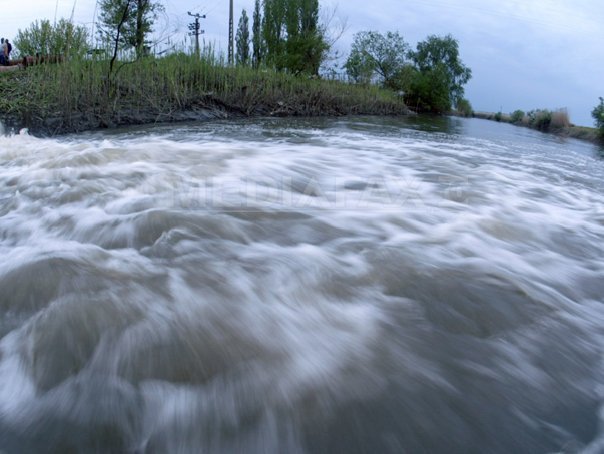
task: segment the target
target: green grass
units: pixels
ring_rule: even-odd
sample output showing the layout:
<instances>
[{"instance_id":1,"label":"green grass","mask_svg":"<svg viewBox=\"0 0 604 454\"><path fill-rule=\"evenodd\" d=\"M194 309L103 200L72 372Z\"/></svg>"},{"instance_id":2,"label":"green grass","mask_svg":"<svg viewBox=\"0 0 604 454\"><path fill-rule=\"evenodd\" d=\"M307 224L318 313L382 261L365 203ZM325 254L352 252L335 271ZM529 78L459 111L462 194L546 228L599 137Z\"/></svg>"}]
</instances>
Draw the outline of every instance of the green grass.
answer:
<instances>
[{"instance_id":1,"label":"green grass","mask_svg":"<svg viewBox=\"0 0 604 454\"><path fill-rule=\"evenodd\" d=\"M400 114L408 112L403 102L394 92L376 87L362 87L341 82L293 76L267 69L254 69L247 67L228 67L210 56L201 59L183 54L175 54L159 59L150 58L132 63L118 63L110 76L108 61L74 61L56 65L33 66L16 73L0 74L0 115L10 117L28 127L59 133L88 129L95 125L104 126L174 120L179 112L189 112L204 108L221 110L232 115L301 115L305 116L359 114Z\"/></svg>"}]
</instances>

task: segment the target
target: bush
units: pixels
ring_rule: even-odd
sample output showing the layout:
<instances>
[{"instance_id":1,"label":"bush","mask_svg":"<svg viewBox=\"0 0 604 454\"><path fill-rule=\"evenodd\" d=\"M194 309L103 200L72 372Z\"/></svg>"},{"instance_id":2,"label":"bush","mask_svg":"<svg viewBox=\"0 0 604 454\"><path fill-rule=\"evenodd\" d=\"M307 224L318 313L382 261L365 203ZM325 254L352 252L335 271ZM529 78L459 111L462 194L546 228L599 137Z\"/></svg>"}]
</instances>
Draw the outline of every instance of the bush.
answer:
<instances>
[{"instance_id":1,"label":"bush","mask_svg":"<svg viewBox=\"0 0 604 454\"><path fill-rule=\"evenodd\" d=\"M552 112L546 109L543 110L540 109L531 111L527 114L529 119L528 123L530 127L543 131L548 131L550 127L552 119Z\"/></svg>"},{"instance_id":2,"label":"bush","mask_svg":"<svg viewBox=\"0 0 604 454\"><path fill-rule=\"evenodd\" d=\"M473 111L471 103L467 99L463 98L457 102L457 104L456 108L459 114L465 117L472 117L473 115Z\"/></svg>"},{"instance_id":3,"label":"bush","mask_svg":"<svg viewBox=\"0 0 604 454\"><path fill-rule=\"evenodd\" d=\"M522 122L525 116L525 112L521 110L516 110L511 114L510 119L511 123L518 123Z\"/></svg>"},{"instance_id":4,"label":"bush","mask_svg":"<svg viewBox=\"0 0 604 454\"><path fill-rule=\"evenodd\" d=\"M44 55L76 57L81 57L85 55L88 48L87 40L89 35L85 27L76 25L65 19L61 19L53 24L48 20L37 21L32 23L28 29L18 31L14 44L18 51L19 56L33 56L37 54Z\"/></svg>"},{"instance_id":5,"label":"bush","mask_svg":"<svg viewBox=\"0 0 604 454\"><path fill-rule=\"evenodd\" d=\"M599 130L601 138L604 138L604 98L600 97L599 99L600 101L599 105L594 108L592 112L592 116L595 121L595 125Z\"/></svg>"},{"instance_id":6,"label":"bush","mask_svg":"<svg viewBox=\"0 0 604 454\"><path fill-rule=\"evenodd\" d=\"M500 122L502 119L502 112L497 112L494 117L495 121Z\"/></svg>"},{"instance_id":7,"label":"bush","mask_svg":"<svg viewBox=\"0 0 604 454\"><path fill-rule=\"evenodd\" d=\"M451 105L450 93L446 81L446 74L442 71L437 69L423 72L415 71L413 79L405 96L405 102L410 108L414 109L418 112L427 112L441 114L450 111Z\"/></svg>"}]
</instances>

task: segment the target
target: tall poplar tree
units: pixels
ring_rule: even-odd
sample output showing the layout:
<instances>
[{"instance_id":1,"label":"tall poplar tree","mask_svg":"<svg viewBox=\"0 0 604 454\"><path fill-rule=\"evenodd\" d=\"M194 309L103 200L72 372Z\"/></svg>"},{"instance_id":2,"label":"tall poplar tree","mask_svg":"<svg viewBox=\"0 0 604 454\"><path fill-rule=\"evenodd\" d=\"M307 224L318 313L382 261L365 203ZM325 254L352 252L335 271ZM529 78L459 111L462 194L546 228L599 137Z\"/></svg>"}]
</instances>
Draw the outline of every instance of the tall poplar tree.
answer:
<instances>
[{"instance_id":1,"label":"tall poplar tree","mask_svg":"<svg viewBox=\"0 0 604 454\"><path fill-rule=\"evenodd\" d=\"M250 57L249 25L249 21L247 13L245 9L243 9L238 25L236 36L236 61L238 65L248 65Z\"/></svg>"},{"instance_id":2,"label":"tall poplar tree","mask_svg":"<svg viewBox=\"0 0 604 454\"><path fill-rule=\"evenodd\" d=\"M286 70L294 74L303 73L317 75L321 64L329 47L319 23L319 0L264 0L263 40L266 45L266 57L267 63L274 65L277 70Z\"/></svg>"},{"instance_id":3,"label":"tall poplar tree","mask_svg":"<svg viewBox=\"0 0 604 454\"><path fill-rule=\"evenodd\" d=\"M281 57L284 51L284 31L286 7L287 3L292 0L264 0L263 31L263 40L266 52L265 57L268 64L274 65L277 69L282 70Z\"/></svg>"},{"instance_id":4,"label":"tall poplar tree","mask_svg":"<svg viewBox=\"0 0 604 454\"><path fill-rule=\"evenodd\" d=\"M255 0L255 4L253 16L252 33L252 39L253 49L252 62L254 67L258 68L262 62L263 56L263 48L262 25L262 20L260 6L260 0Z\"/></svg>"}]
</instances>

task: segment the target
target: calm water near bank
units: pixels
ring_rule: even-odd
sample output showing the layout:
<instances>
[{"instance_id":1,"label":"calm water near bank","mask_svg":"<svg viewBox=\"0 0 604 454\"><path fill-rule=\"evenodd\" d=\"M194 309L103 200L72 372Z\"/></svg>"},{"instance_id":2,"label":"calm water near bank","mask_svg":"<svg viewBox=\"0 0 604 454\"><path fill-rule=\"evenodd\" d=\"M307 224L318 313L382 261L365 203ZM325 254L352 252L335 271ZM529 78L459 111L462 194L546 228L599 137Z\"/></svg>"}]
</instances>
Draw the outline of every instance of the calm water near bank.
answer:
<instances>
[{"instance_id":1,"label":"calm water near bank","mask_svg":"<svg viewBox=\"0 0 604 454\"><path fill-rule=\"evenodd\" d=\"M341 119L277 119L160 126L46 139L22 135L0 137L0 452L287 453L503 453L604 452L604 160L597 146L485 120L452 118L367 118Z\"/></svg>"}]
</instances>

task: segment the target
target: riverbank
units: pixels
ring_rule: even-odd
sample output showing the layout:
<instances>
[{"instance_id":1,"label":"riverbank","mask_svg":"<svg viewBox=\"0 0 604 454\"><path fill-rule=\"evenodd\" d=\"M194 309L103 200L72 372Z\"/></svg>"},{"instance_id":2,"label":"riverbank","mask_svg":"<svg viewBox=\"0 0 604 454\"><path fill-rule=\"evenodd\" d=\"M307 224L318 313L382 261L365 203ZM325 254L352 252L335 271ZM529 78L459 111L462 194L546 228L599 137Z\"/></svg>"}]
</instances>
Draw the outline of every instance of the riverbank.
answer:
<instances>
[{"instance_id":1,"label":"riverbank","mask_svg":"<svg viewBox=\"0 0 604 454\"><path fill-rule=\"evenodd\" d=\"M402 99L393 92L375 87L363 87L340 82L293 76L268 70L256 70L244 67L227 67L185 55L174 55L160 59L152 59L119 65L109 74L108 63L87 61L32 67L24 71L0 75L0 121L11 130L26 128L34 135L48 136L121 126L253 116L333 116L366 114L375 115L397 115L409 113Z\"/></svg>"},{"instance_id":2,"label":"riverbank","mask_svg":"<svg viewBox=\"0 0 604 454\"><path fill-rule=\"evenodd\" d=\"M559 123L553 122L551 116L556 114L556 112L546 111L535 111L536 121L530 121L528 115L518 116L520 115L485 112L473 112L472 117L488 120L507 123L517 126L538 130L542 132L554 134L558 136L572 138L586 141L600 145L604 143L597 128L572 125L567 118ZM540 120L539 113L544 113L543 117L548 121ZM457 113L453 113L453 115L464 116Z\"/></svg>"}]
</instances>

